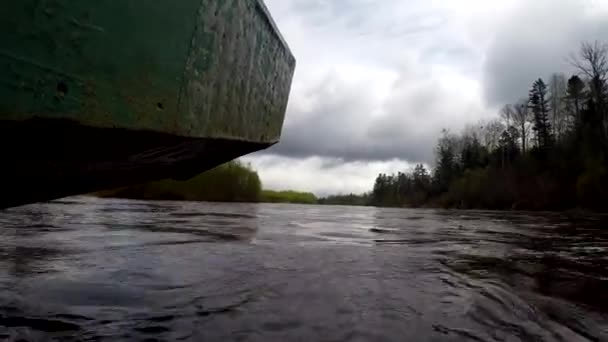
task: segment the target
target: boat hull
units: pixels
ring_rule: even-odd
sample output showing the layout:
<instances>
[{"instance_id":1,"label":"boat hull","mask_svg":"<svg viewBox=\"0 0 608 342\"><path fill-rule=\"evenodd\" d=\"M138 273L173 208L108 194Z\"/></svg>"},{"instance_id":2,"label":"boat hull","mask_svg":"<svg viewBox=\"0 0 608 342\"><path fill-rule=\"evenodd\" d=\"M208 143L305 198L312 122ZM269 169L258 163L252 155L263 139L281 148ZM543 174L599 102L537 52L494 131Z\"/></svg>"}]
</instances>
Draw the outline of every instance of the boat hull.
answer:
<instances>
[{"instance_id":1,"label":"boat hull","mask_svg":"<svg viewBox=\"0 0 608 342\"><path fill-rule=\"evenodd\" d=\"M0 176L11 184L1 197L0 208L163 178L196 174L242 155L268 147L279 141L295 66L294 58L261 0L160 0L152 2L144 0L101 0L91 1L69 0L21 0L0 3L4 19L0 24L0 152L5 156Z\"/></svg>"}]
</instances>

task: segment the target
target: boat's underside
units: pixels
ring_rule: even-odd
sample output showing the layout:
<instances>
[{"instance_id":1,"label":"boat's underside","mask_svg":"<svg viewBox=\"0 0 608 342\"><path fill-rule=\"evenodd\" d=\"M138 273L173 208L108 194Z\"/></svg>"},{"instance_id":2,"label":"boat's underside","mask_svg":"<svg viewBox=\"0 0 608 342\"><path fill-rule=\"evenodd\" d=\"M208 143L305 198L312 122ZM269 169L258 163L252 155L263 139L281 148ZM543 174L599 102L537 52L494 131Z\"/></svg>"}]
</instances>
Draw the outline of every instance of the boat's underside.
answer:
<instances>
[{"instance_id":1,"label":"boat's underside","mask_svg":"<svg viewBox=\"0 0 608 342\"><path fill-rule=\"evenodd\" d=\"M8 207L168 178L188 178L227 161L277 143L281 135L296 60L277 28L262 0L155 0L100 0L96 1L68 0L54 1L20 0L16 1L0 1L0 73L0 176L2 180L0 208Z\"/></svg>"},{"instance_id":2,"label":"boat's underside","mask_svg":"<svg viewBox=\"0 0 608 342\"><path fill-rule=\"evenodd\" d=\"M0 154L2 158L0 173L3 194L0 198L0 208L12 207L29 203L38 202L79 194L166 178L185 179L242 155L266 148L269 144L264 144L223 139L190 138L151 132L120 129L87 127L68 120L33 119L24 121L0 121Z\"/></svg>"}]
</instances>

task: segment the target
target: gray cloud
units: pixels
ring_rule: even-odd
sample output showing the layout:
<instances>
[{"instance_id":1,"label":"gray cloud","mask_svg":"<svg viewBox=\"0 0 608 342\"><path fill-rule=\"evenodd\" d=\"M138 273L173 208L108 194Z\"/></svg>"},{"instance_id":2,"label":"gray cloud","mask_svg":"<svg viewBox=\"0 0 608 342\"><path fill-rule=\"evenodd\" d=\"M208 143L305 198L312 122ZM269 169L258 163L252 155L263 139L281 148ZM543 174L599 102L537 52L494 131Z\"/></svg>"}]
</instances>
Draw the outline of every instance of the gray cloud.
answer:
<instances>
[{"instance_id":1,"label":"gray cloud","mask_svg":"<svg viewBox=\"0 0 608 342\"><path fill-rule=\"evenodd\" d=\"M464 78L442 65L453 60L461 60L460 69L469 69L476 63L473 51L460 39L448 42L432 39L447 34L451 18L447 9L435 8L422 1L413 1L406 5L399 0L388 0L379 6L377 1L365 0L304 1L293 0L285 2L269 2L270 7L282 14L277 20L286 30L285 34L298 58L298 66L281 143L267 152L294 157L319 156L353 161L390 160L396 158L414 162L431 160L435 140L442 128L458 127L466 115L481 116L481 111L476 90L449 86L450 78ZM311 36L302 36L302 31L308 32ZM472 90L474 94L462 94Z\"/></svg>"},{"instance_id":2,"label":"gray cloud","mask_svg":"<svg viewBox=\"0 0 608 342\"><path fill-rule=\"evenodd\" d=\"M533 80L541 77L545 78L555 72L574 72L568 61L569 56L577 51L582 41L608 40L608 13L598 11L595 7L598 3L582 0L541 0L528 2L515 8L504 23L496 29L496 35L487 52L487 58L484 68L484 89L485 97L489 103L497 105L509 103L527 95L528 90Z\"/></svg>"},{"instance_id":3,"label":"gray cloud","mask_svg":"<svg viewBox=\"0 0 608 342\"><path fill-rule=\"evenodd\" d=\"M299 107L295 105L290 107L290 119L285 125L282 142L268 151L271 153L297 157L320 156L334 158L341 158L347 161L364 160L362 161L400 159L415 162L428 162L432 160L435 141L442 128L450 128L459 127L472 117L476 118L480 117L481 109L474 99L466 98L467 94L450 89L432 75L420 76L408 68L401 73L398 79L391 82L383 81L388 84L386 91L376 89L374 94L374 80L362 80L358 82L350 82L337 75L329 76L309 85L310 89L301 93L310 94L308 99L313 105ZM294 103L307 102L302 98L294 98Z\"/></svg>"},{"instance_id":4,"label":"gray cloud","mask_svg":"<svg viewBox=\"0 0 608 342\"><path fill-rule=\"evenodd\" d=\"M456 131L467 124L496 115L500 106L526 96L532 80L559 71L568 72L566 57L577 49L581 40L608 40L608 2L604 0L458 0L265 0L298 61L281 143L268 150L247 158L259 169L264 182L274 188L293 188L318 192L357 191L372 186L374 173L397 171L416 162L432 162L435 141L443 127Z\"/></svg>"}]
</instances>

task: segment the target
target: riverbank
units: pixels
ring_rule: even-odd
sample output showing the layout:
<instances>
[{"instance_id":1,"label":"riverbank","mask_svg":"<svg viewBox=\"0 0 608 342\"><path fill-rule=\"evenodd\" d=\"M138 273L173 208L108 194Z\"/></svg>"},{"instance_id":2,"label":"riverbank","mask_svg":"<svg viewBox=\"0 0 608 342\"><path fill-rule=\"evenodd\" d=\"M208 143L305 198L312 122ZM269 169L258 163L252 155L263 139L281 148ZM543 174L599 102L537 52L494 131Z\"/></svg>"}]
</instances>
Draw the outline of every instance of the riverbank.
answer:
<instances>
[{"instance_id":1,"label":"riverbank","mask_svg":"<svg viewBox=\"0 0 608 342\"><path fill-rule=\"evenodd\" d=\"M318 204L319 200L314 194L310 193L294 191L283 191L263 190L258 173L249 166L237 161L233 161L184 181L178 181L169 179L99 192L92 194L97 197L108 198L118 198L148 200L169 200L201 202L227 202L272 203Z\"/></svg>"},{"instance_id":2,"label":"riverbank","mask_svg":"<svg viewBox=\"0 0 608 342\"><path fill-rule=\"evenodd\" d=\"M232 161L200 174L188 180L182 181L168 179L94 193L96 197L111 198L119 198L149 200L170 200L193 201L224 202L257 202L261 199L262 185L258 173L249 166L237 161Z\"/></svg>"}]
</instances>

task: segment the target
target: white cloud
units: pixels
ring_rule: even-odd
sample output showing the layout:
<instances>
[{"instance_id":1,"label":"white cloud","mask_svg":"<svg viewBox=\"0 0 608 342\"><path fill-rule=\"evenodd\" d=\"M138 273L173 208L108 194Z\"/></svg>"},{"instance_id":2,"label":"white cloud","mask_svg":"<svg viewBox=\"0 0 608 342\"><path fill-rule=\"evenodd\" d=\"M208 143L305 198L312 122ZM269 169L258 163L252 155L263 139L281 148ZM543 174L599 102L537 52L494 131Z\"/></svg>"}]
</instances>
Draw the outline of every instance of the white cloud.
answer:
<instances>
[{"instance_id":1,"label":"white cloud","mask_svg":"<svg viewBox=\"0 0 608 342\"><path fill-rule=\"evenodd\" d=\"M362 162L358 161L348 162L338 159L316 157L300 158L292 158L274 155L264 155L253 157L242 157L243 162L250 163L259 172L264 188L274 190L280 190L291 189L301 191L312 192L320 196L335 194L363 193L371 190L376 176L381 173L392 173L398 171L409 171L413 166L406 162L396 160L381 162Z\"/></svg>"}]
</instances>

